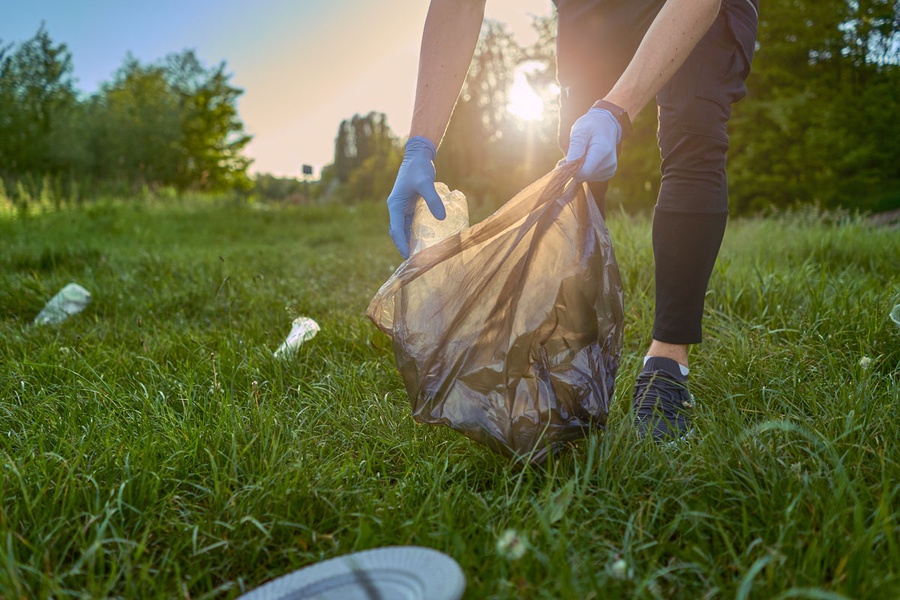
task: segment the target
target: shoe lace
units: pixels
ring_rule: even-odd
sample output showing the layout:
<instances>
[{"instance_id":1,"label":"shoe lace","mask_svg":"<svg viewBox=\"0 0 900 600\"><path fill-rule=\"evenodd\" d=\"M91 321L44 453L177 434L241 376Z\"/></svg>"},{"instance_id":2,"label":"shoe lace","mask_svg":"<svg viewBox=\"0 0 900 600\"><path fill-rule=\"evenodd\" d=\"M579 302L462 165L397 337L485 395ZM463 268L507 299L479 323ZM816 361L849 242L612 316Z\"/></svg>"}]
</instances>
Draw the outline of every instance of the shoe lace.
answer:
<instances>
[{"instance_id":1,"label":"shoe lace","mask_svg":"<svg viewBox=\"0 0 900 600\"><path fill-rule=\"evenodd\" d=\"M658 371L640 373L636 381L635 408L637 416L642 419L656 416L660 416L673 423L679 414L694 408L693 398L685 385Z\"/></svg>"}]
</instances>

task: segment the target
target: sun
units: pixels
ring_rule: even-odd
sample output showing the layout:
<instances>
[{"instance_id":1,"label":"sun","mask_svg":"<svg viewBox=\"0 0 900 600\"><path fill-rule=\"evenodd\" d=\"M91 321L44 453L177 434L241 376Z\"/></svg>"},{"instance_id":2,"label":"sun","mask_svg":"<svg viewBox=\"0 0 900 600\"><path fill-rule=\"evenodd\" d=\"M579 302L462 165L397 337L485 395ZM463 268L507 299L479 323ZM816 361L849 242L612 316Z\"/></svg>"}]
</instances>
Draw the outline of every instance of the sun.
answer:
<instances>
[{"instance_id":1,"label":"sun","mask_svg":"<svg viewBox=\"0 0 900 600\"><path fill-rule=\"evenodd\" d=\"M534 67L527 63L518 68L515 73L513 83L510 89L507 110L511 114L525 121L532 121L540 119L544 116L544 101L527 80L527 75Z\"/></svg>"}]
</instances>

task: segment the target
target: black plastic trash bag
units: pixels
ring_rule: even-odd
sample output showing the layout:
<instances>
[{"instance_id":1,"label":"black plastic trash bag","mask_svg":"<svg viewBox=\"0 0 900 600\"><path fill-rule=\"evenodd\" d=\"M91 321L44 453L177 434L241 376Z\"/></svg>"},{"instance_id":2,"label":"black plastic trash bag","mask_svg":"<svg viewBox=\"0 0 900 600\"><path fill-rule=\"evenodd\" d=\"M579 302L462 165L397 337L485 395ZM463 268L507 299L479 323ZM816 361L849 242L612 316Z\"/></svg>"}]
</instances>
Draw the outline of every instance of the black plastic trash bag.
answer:
<instances>
[{"instance_id":1,"label":"black plastic trash bag","mask_svg":"<svg viewBox=\"0 0 900 600\"><path fill-rule=\"evenodd\" d=\"M605 427L622 345L623 309L621 282L610 238L599 209L584 187L571 179L581 163L564 164L520 192L488 219L411 256L376 293L366 314L393 342L393 349L418 422L447 425L505 455L537 463L568 442L584 437L591 427Z\"/></svg>"}]
</instances>

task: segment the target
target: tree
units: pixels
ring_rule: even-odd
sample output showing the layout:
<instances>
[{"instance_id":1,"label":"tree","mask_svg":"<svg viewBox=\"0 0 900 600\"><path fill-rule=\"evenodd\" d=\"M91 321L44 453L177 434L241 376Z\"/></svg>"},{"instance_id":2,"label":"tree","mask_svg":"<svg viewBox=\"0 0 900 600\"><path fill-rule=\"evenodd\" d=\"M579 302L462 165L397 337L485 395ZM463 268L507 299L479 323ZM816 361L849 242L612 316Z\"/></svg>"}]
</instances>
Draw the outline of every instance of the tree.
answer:
<instances>
[{"instance_id":1,"label":"tree","mask_svg":"<svg viewBox=\"0 0 900 600\"><path fill-rule=\"evenodd\" d=\"M369 159L376 157L383 159L392 153L396 147L396 141L387 124L386 117L383 113L371 112L365 116L355 115L350 119L341 122L335 142L334 168L337 179L342 183L348 182L353 172Z\"/></svg>"},{"instance_id":2,"label":"tree","mask_svg":"<svg viewBox=\"0 0 900 600\"><path fill-rule=\"evenodd\" d=\"M181 138L182 112L178 95L171 89L163 67L156 65L142 65L132 57L127 57L124 65L117 71L112 82L102 85L100 93L92 100L94 131L95 175L102 180L127 182L131 186L175 184L179 169L178 144Z\"/></svg>"},{"instance_id":3,"label":"tree","mask_svg":"<svg viewBox=\"0 0 900 600\"><path fill-rule=\"evenodd\" d=\"M72 57L65 44L54 44L42 24L35 36L14 50L12 44L5 47L0 42L0 166L4 176L27 175L35 176L57 173L66 168L57 142L65 137L62 133L66 127L76 100L72 76Z\"/></svg>"},{"instance_id":4,"label":"tree","mask_svg":"<svg viewBox=\"0 0 900 600\"><path fill-rule=\"evenodd\" d=\"M235 105L243 91L231 85L224 62L212 68L205 68L192 50L170 55L158 63L144 65L129 55L112 80L102 85L100 91L89 99L79 99L73 84L71 55L64 44L55 44L42 25L34 37L18 46L0 44L0 175L7 182L24 183L32 196L38 194L45 181L63 186L75 180L107 186L116 181L120 191L132 191L143 186L171 186L214 191L251 186L246 172L250 162L242 153L250 139L245 133Z\"/></svg>"},{"instance_id":5,"label":"tree","mask_svg":"<svg viewBox=\"0 0 900 600\"><path fill-rule=\"evenodd\" d=\"M896 158L900 153L900 125L896 117L896 98L900 96L900 69L897 64L897 33L900 29L900 5L882 0L796 0L765 5L760 19L758 48L748 84L748 99L735 107L731 128L730 172L733 208L738 212L805 202L879 210L900 206L900 166Z\"/></svg>"},{"instance_id":6,"label":"tree","mask_svg":"<svg viewBox=\"0 0 900 600\"><path fill-rule=\"evenodd\" d=\"M253 186L253 193L257 198L268 201L287 202L296 204L308 202L310 188L309 183L288 177L278 177L268 174L259 174L254 177Z\"/></svg>"},{"instance_id":7,"label":"tree","mask_svg":"<svg viewBox=\"0 0 900 600\"><path fill-rule=\"evenodd\" d=\"M232 188L248 189L251 185L246 173L251 162L242 154L251 137L244 132L243 124L239 117L236 104L243 90L230 85L224 62L210 69L204 69L193 51L189 50L180 54L170 55L164 61L166 77L171 87L180 99L181 117L181 133L178 184L182 188L192 186L207 190L218 190Z\"/></svg>"},{"instance_id":8,"label":"tree","mask_svg":"<svg viewBox=\"0 0 900 600\"><path fill-rule=\"evenodd\" d=\"M506 146L508 134L514 130L510 125L507 107L515 68L524 58L524 53L503 24L487 19L484 24L464 83L436 160L437 177L464 191L469 197L490 205L496 204L521 187L517 177L511 175L509 168L516 159Z\"/></svg>"},{"instance_id":9,"label":"tree","mask_svg":"<svg viewBox=\"0 0 900 600\"><path fill-rule=\"evenodd\" d=\"M371 112L365 116L355 115L350 119L341 122L335 142L335 156L333 168L333 176L339 184L339 196L343 201L352 202L380 197L387 197L393 183L393 179L402 159L402 153L383 113Z\"/></svg>"},{"instance_id":10,"label":"tree","mask_svg":"<svg viewBox=\"0 0 900 600\"><path fill-rule=\"evenodd\" d=\"M132 186L151 185L172 185L179 189L218 191L235 188L248 189L251 185L246 171L250 163L241 153L250 140L237 113L236 102L242 91L229 84L224 63L212 68L204 68L192 50L167 57L157 64L143 65L129 56L111 82L103 86L91 103L95 127L93 148L96 156L96 174L100 179L126 181Z\"/></svg>"},{"instance_id":11,"label":"tree","mask_svg":"<svg viewBox=\"0 0 900 600\"><path fill-rule=\"evenodd\" d=\"M732 212L737 214L814 201L826 207L843 206L875 211L900 207L900 123L896 109L900 91L900 3L895 0L789 0L763 4L758 39L746 99L733 106L730 132L729 173ZM521 187L551 167L560 154L555 141L555 121L549 113L541 124L524 124L505 112L514 71L530 61L545 65L528 76L536 87L549 86L555 75L555 23L553 18L535 21L540 40L531 48L519 48L500 23L485 22L468 74L436 160L438 178L465 191L468 196L491 207L507 199ZM658 193L660 160L656 140L657 118L651 106L636 117L634 134L625 142L616 177L611 182L610 201L621 201L627 209L651 207Z\"/></svg>"}]
</instances>

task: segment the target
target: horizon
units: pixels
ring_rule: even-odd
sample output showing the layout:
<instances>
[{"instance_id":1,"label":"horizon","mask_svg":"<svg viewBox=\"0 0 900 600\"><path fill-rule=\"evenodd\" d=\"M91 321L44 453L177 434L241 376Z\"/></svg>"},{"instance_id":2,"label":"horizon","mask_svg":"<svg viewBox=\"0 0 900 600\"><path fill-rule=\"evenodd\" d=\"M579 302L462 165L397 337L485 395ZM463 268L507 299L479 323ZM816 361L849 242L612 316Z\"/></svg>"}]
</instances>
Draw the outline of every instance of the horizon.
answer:
<instances>
[{"instance_id":1,"label":"horizon","mask_svg":"<svg viewBox=\"0 0 900 600\"><path fill-rule=\"evenodd\" d=\"M192 48L207 67L225 62L231 84L244 91L237 104L246 132L253 137L244 154L253 161L250 173L302 178L302 165L312 165L317 178L323 166L333 162L334 140L341 121L359 113L383 112L394 135L406 137L412 112L421 35L428 3L405 0L385 0L376 4L337 0L330 2L267 0L252 6L235 0L183 2L163 0L153 4L123 4L108 0L94 0L76 6L63 0L37 0L8 11L0 25L0 44L19 44L33 37L42 24L55 44L64 44L72 56L74 86L82 95L94 94L102 83L110 80L129 54L144 64L157 62L167 55ZM520 44L530 44L536 37L531 25L532 17L552 14L551 0L499 0L487 3L485 18L504 22Z\"/></svg>"}]
</instances>

